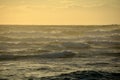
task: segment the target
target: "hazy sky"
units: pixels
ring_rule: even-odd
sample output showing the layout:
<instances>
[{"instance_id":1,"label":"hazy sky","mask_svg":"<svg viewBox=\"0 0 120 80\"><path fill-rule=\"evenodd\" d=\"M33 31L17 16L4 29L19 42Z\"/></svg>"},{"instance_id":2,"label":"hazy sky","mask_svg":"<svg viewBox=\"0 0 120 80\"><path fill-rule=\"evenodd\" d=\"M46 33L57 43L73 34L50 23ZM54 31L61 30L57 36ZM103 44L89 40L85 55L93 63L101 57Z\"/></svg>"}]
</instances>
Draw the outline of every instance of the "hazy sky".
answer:
<instances>
[{"instance_id":1,"label":"hazy sky","mask_svg":"<svg viewBox=\"0 0 120 80\"><path fill-rule=\"evenodd\" d=\"M66 24L72 25L70 24L75 25L73 24L77 25L102 24L120 24L120 0L0 0L0 24L33 24L50 25L62 25Z\"/></svg>"}]
</instances>

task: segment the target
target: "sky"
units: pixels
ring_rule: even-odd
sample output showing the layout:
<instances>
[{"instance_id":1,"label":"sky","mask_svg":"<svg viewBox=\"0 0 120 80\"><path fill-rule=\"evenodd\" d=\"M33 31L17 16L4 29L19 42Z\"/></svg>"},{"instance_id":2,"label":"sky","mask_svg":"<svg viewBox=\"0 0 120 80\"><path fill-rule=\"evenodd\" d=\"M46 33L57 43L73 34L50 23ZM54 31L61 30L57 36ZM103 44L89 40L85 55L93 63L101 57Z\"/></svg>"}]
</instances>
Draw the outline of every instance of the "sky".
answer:
<instances>
[{"instance_id":1,"label":"sky","mask_svg":"<svg viewBox=\"0 0 120 80\"><path fill-rule=\"evenodd\" d=\"M0 0L0 24L23 24L42 25L96 25L113 24L120 24L120 0Z\"/></svg>"}]
</instances>

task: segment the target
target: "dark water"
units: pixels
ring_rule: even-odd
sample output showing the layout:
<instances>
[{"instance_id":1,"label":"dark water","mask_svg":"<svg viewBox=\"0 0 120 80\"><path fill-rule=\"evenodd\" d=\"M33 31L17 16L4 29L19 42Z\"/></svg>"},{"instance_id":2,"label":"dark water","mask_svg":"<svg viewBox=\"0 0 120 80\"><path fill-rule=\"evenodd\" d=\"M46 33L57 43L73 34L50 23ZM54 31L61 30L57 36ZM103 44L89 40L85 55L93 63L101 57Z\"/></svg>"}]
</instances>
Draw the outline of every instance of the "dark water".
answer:
<instances>
[{"instance_id":1,"label":"dark water","mask_svg":"<svg viewBox=\"0 0 120 80\"><path fill-rule=\"evenodd\" d=\"M20 26L14 26L16 25L10 26L2 26L1 24L0 29L0 77L7 78L11 80L15 79L16 80L21 80L26 79L26 78L31 76L36 77L41 77L46 76L57 75L62 73L66 73L79 70L97 70L113 72L120 72L120 62L119 64L120 58L120 26L118 25L98 26L50 26Z\"/></svg>"}]
</instances>

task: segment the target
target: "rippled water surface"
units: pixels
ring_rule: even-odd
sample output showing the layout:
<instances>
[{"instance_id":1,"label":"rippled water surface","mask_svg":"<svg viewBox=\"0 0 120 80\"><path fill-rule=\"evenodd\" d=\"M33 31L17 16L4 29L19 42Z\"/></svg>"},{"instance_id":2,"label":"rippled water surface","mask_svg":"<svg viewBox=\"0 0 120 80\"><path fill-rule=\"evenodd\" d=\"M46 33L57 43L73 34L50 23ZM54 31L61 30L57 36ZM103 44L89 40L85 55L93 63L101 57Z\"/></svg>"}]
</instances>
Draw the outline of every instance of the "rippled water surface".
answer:
<instances>
[{"instance_id":1,"label":"rippled water surface","mask_svg":"<svg viewBox=\"0 0 120 80\"><path fill-rule=\"evenodd\" d=\"M68 73L73 71L82 70L96 70L112 72L120 72L120 58L120 26L118 25L95 26L43 26L28 26L30 25L24 26L14 26L16 25L8 26L6 25L2 26L1 24L0 29L0 78L7 78L11 80L15 79L16 80L23 80L28 78L29 77L37 77L50 76L57 75L63 73Z\"/></svg>"}]
</instances>

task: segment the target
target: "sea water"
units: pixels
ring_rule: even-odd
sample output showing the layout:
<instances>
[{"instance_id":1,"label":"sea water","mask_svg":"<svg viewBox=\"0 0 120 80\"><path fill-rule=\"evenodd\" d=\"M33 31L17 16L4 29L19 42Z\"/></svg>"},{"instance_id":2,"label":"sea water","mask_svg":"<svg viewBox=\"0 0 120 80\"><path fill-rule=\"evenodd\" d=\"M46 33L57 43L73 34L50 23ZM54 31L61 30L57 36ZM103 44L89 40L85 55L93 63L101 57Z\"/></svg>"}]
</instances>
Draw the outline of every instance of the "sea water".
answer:
<instances>
[{"instance_id":1,"label":"sea water","mask_svg":"<svg viewBox=\"0 0 120 80\"><path fill-rule=\"evenodd\" d=\"M98 71L119 72L120 72L120 62L119 64L120 58L120 26L118 25L90 25L92 26L78 25L1 25L0 28L0 78L6 78L10 80L25 80L29 77L34 77L38 78L47 76L51 76L58 75L63 73L67 73L75 71L93 70Z\"/></svg>"}]
</instances>

